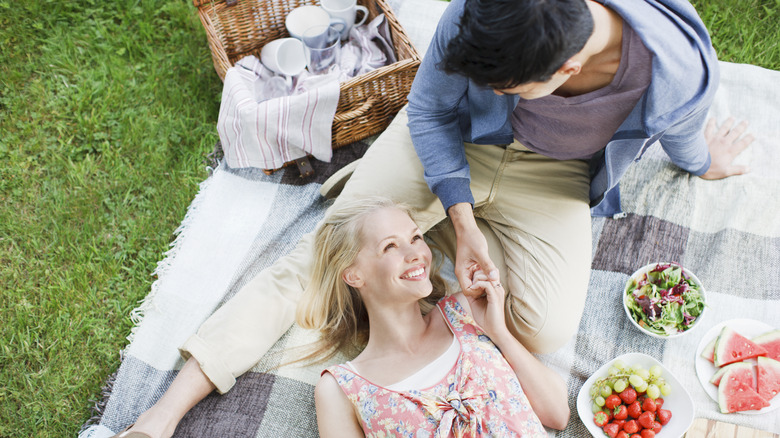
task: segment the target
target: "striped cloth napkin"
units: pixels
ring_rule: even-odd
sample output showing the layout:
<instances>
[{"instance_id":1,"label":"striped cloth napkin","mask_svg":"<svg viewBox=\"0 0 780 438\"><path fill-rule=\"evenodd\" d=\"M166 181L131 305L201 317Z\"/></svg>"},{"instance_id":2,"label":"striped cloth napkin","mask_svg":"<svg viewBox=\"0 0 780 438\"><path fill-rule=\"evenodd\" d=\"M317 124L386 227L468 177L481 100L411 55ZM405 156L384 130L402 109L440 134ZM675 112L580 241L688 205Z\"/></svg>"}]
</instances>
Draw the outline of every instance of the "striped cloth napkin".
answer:
<instances>
[{"instance_id":1,"label":"striped cloth napkin","mask_svg":"<svg viewBox=\"0 0 780 438\"><path fill-rule=\"evenodd\" d=\"M277 90L270 89L267 85L272 76L256 57L249 56L240 60L226 72L217 126L218 132L226 162L232 168L255 167L265 169L279 169L286 162L310 155L321 161L329 162L332 156L331 139L331 129L338 102L340 89L338 80L334 77L317 78L311 75L305 85L298 78L293 95L279 95Z\"/></svg>"}]
</instances>

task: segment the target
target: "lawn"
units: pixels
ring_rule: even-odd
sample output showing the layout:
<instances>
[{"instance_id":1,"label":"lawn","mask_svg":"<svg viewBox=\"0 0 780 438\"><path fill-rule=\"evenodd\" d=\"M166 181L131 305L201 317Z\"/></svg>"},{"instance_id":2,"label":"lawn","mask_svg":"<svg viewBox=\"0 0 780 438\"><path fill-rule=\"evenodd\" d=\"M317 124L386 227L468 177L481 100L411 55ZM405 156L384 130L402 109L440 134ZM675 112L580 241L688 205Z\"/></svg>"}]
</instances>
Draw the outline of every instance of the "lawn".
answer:
<instances>
[{"instance_id":1,"label":"lawn","mask_svg":"<svg viewBox=\"0 0 780 438\"><path fill-rule=\"evenodd\" d=\"M162 259L191 200L207 175L207 157L217 139L215 127L222 85L212 67L204 33L191 3L185 0L79 0L33 0L25 2L0 1L0 285L0 383L0 437L73 437L90 415L107 377L116 370L132 324L130 312L150 289L157 261ZM694 2L709 25L720 59L780 70L780 0L698 0Z\"/></svg>"}]
</instances>

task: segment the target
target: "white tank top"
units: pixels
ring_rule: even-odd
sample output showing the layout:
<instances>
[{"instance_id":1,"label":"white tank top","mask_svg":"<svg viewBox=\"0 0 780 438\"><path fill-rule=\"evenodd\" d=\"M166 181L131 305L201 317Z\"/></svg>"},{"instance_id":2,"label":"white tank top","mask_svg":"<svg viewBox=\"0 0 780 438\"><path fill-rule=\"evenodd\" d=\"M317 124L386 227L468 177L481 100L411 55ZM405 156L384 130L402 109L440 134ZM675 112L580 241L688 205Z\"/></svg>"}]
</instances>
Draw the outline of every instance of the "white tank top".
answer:
<instances>
[{"instance_id":1,"label":"white tank top","mask_svg":"<svg viewBox=\"0 0 780 438\"><path fill-rule=\"evenodd\" d=\"M386 386L388 390L399 391L420 390L432 387L437 384L443 379L456 363L460 352L460 345L453 333L453 339L448 349L440 356L410 376L396 383ZM345 363L355 374L360 374L354 365L349 361Z\"/></svg>"}]
</instances>

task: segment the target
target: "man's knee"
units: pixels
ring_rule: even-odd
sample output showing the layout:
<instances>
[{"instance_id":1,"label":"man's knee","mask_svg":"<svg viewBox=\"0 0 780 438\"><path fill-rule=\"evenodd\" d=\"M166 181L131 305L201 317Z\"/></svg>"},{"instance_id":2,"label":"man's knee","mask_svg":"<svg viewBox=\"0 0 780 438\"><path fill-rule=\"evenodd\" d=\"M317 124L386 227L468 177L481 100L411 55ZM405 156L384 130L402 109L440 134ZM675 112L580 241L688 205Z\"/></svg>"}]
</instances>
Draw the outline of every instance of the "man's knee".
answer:
<instances>
[{"instance_id":1,"label":"man's knee","mask_svg":"<svg viewBox=\"0 0 780 438\"><path fill-rule=\"evenodd\" d=\"M506 323L510 331L528 350L534 353L550 353L564 346L573 337L577 330L581 316L581 309L572 309L558 303L553 303L545 293L539 297L533 298L529 297L525 300L512 296L507 298L506 309Z\"/></svg>"}]
</instances>

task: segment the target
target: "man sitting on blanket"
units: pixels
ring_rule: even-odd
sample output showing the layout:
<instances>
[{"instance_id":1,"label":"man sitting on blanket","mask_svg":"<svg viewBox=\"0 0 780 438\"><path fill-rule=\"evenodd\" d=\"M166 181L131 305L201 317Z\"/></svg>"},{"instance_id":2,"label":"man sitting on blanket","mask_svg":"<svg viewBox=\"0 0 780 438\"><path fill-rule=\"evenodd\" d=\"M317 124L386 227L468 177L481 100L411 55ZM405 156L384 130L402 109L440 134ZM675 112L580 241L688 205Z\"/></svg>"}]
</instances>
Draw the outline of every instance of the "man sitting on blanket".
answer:
<instances>
[{"instance_id":1,"label":"man sitting on blanket","mask_svg":"<svg viewBox=\"0 0 780 438\"><path fill-rule=\"evenodd\" d=\"M705 27L687 0L623 0L617 3L588 0L453 0L444 14L414 82L407 106L368 150L331 209L338 209L345 200L378 193L421 210L419 225L455 262L455 273L462 289L468 294L475 270L488 272L507 289L506 309L508 329L532 352L551 352L568 342L577 329L586 296L591 258L590 215L612 216L620 213L618 183L628 166L657 140L678 167L708 180L746 172L731 161L752 141L750 136L740 139L746 125L729 121L717 130L713 120L704 128L706 114L718 85L718 63ZM250 369L293 322L295 305L308 280L313 236L309 233L290 254L262 272L200 327L181 349L187 362L165 395L140 417L133 430L169 437L184 414L215 388L223 394L235 384L235 378Z\"/></svg>"}]
</instances>

